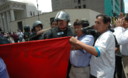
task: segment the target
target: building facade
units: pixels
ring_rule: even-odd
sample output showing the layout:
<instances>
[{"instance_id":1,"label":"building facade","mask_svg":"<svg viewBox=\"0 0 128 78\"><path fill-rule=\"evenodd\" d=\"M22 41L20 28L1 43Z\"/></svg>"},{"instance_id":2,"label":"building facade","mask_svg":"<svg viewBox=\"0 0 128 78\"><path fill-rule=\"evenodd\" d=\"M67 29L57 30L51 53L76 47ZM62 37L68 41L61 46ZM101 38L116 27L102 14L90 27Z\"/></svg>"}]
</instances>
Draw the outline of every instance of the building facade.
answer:
<instances>
[{"instance_id":1,"label":"building facade","mask_svg":"<svg viewBox=\"0 0 128 78\"><path fill-rule=\"evenodd\" d=\"M64 9L77 9L75 8L80 9L86 9L84 8L89 9L91 9L101 13L103 13L109 16L113 16L117 15L121 12L125 13L124 12L124 0L52 0L52 7L53 11Z\"/></svg>"},{"instance_id":2,"label":"building facade","mask_svg":"<svg viewBox=\"0 0 128 78\"><path fill-rule=\"evenodd\" d=\"M120 3L121 12L125 13L124 1L125 0L120 0L119 4Z\"/></svg>"},{"instance_id":3,"label":"building facade","mask_svg":"<svg viewBox=\"0 0 128 78\"><path fill-rule=\"evenodd\" d=\"M67 12L69 14L70 18L70 25L72 26L74 21L77 19L84 19L89 20L90 24L90 26L95 24L95 21L94 23L96 16L96 15L100 14L100 13L93 10L87 9L64 9L63 11ZM11 31L15 31L14 32L16 31L18 27L17 26L18 23L21 22L23 26L28 25L32 28L33 23L37 20L38 16L32 16L34 17L30 17L23 19L17 20L10 23L10 24L12 27ZM44 13L39 16L40 20L43 24L43 28L45 29L50 28L50 18L55 17L58 11L53 11L55 12Z\"/></svg>"},{"instance_id":4,"label":"building facade","mask_svg":"<svg viewBox=\"0 0 128 78\"><path fill-rule=\"evenodd\" d=\"M34 5L26 3L13 1L11 0L0 0L0 27L3 31L8 32L12 31L11 30L10 22L20 19L26 18L27 17L31 17L37 15L38 13L37 9ZM18 25L18 29L23 30L22 23L19 22Z\"/></svg>"},{"instance_id":5,"label":"building facade","mask_svg":"<svg viewBox=\"0 0 128 78\"><path fill-rule=\"evenodd\" d=\"M122 0L105 0L104 4L106 5L104 5L105 11L104 9L105 14L109 15L110 16L116 16L117 17L120 13L121 12L125 13L124 12L124 1ZM109 6L108 7L108 5L109 5Z\"/></svg>"}]
</instances>

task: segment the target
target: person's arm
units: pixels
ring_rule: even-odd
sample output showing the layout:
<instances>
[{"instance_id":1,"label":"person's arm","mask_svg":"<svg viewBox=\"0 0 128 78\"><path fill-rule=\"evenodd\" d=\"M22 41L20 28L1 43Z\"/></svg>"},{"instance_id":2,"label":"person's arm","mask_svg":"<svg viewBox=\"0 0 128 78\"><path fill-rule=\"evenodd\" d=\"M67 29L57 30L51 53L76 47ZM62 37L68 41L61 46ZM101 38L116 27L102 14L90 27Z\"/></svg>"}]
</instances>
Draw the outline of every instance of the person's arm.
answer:
<instances>
[{"instance_id":1,"label":"person's arm","mask_svg":"<svg viewBox=\"0 0 128 78\"><path fill-rule=\"evenodd\" d=\"M94 43L94 37L91 35L87 35L83 37L80 41L88 45L92 46ZM77 45L73 45L73 49L76 50L83 49L81 46ZM84 51L86 52L85 49Z\"/></svg>"},{"instance_id":2,"label":"person's arm","mask_svg":"<svg viewBox=\"0 0 128 78\"><path fill-rule=\"evenodd\" d=\"M128 42L128 30L124 30L124 28L118 27L116 29L115 27L115 31L114 34L116 38L119 45L127 44Z\"/></svg>"},{"instance_id":3,"label":"person's arm","mask_svg":"<svg viewBox=\"0 0 128 78\"><path fill-rule=\"evenodd\" d=\"M74 37L72 37L71 36L70 41L72 44L73 45L78 45L83 49L90 53L91 54L95 56L98 56L98 52L97 52L96 48L95 48L92 46L86 44L78 40Z\"/></svg>"},{"instance_id":4,"label":"person's arm","mask_svg":"<svg viewBox=\"0 0 128 78\"><path fill-rule=\"evenodd\" d=\"M40 40L43 39L48 39L53 38L52 33L53 35L52 29L54 28L50 29L46 31L41 35Z\"/></svg>"},{"instance_id":5,"label":"person's arm","mask_svg":"<svg viewBox=\"0 0 128 78\"><path fill-rule=\"evenodd\" d=\"M124 28L122 22L123 24L123 20L122 19L118 19L117 21L116 19L116 28L114 30L114 34L117 40L120 45L128 43L128 36L127 33L128 35L128 30L124 30L126 29Z\"/></svg>"},{"instance_id":6,"label":"person's arm","mask_svg":"<svg viewBox=\"0 0 128 78\"><path fill-rule=\"evenodd\" d=\"M71 48L72 50L76 50L83 49L81 46L74 44L72 44Z\"/></svg>"},{"instance_id":7,"label":"person's arm","mask_svg":"<svg viewBox=\"0 0 128 78\"><path fill-rule=\"evenodd\" d=\"M46 31L50 29L51 28L46 28L48 29L44 29L37 32L36 35L40 35Z\"/></svg>"},{"instance_id":8,"label":"person's arm","mask_svg":"<svg viewBox=\"0 0 128 78\"><path fill-rule=\"evenodd\" d=\"M9 78L9 75L5 64L2 58L0 58L0 78Z\"/></svg>"}]
</instances>

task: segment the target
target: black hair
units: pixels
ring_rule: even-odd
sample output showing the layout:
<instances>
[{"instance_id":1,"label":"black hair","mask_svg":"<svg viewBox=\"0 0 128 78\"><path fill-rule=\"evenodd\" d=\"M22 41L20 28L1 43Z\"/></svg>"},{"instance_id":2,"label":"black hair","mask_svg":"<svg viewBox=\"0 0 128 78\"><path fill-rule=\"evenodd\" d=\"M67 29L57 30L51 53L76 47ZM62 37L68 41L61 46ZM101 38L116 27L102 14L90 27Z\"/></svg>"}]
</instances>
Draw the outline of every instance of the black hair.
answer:
<instances>
[{"instance_id":1,"label":"black hair","mask_svg":"<svg viewBox=\"0 0 128 78\"><path fill-rule=\"evenodd\" d=\"M127 20L128 22L128 15L124 18L126 22Z\"/></svg>"},{"instance_id":2,"label":"black hair","mask_svg":"<svg viewBox=\"0 0 128 78\"><path fill-rule=\"evenodd\" d=\"M96 18L101 17L103 18L103 22L104 24L111 23L111 20L109 16L102 14L100 14L96 16Z\"/></svg>"},{"instance_id":3,"label":"black hair","mask_svg":"<svg viewBox=\"0 0 128 78\"><path fill-rule=\"evenodd\" d=\"M79 20L77 19L74 23L73 25L75 26L76 25L82 25L82 27L86 27L89 26L89 22L86 20Z\"/></svg>"},{"instance_id":4,"label":"black hair","mask_svg":"<svg viewBox=\"0 0 128 78\"><path fill-rule=\"evenodd\" d=\"M77 18L76 20L73 25L73 26L80 25L81 25L79 20Z\"/></svg>"},{"instance_id":5,"label":"black hair","mask_svg":"<svg viewBox=\"0 0 128 78\"><path fill-rule=\"evenodd\" d=\"M26 32L30 32L30 26L26 26L28 25L24 26L24 31Z\"/></svg>"},{"instance_id":6,"label":"black hair","mask_svg":"<svg viewBox=\"0 0 128 78\"><path fill-rule=\"evenodd\" d=\"M51 26L53 22L56 22L55 17L51 17L50 20L50 24Z\"/></svg>"}]
</instances>

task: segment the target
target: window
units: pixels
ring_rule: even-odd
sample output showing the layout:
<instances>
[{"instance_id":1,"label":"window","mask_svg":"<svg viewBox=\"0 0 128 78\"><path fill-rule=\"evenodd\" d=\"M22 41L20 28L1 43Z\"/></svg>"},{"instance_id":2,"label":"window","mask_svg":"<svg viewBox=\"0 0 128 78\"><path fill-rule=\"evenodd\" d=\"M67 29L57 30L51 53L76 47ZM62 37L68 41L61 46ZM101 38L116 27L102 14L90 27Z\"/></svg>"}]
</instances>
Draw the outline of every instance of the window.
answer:
<instances>
[{"instance_id":1,"label":"window","mask_svg":"<svg viewBox=\"0 0 128 78\"><path fill-rule=\"evenodd\" d=\"M30 10L30 14L32 17L32 12Z\"/></svg>"},{"instance_id":2,"label":"window","mask_svg":"<svg viewBox=\"0 0 128 78\"><path fill-rule=\"evenodd\" d=\"M81 6L78 6L78 8L81 8Z\"/></svg>"},{"instance_id":3,"label":"window","mask_svg":"<svg viewBox=\"0 0 128 78\"><path fill-rule=\"evenodd\" d=\"M33 12L33 16L35 16L35 12Z\"/></svg>"},{"instance_id":4,"label":"window","mask_svg":"<svg viewBox=\"0 0 128 78\"><path fill-rule=\"evenodd\" d=\"M78 4L81 4L81 0L78 0Z\"/></svg>"},{"instance_id":5,"label":"window","mask_svg":"<svg viewBox=\"0 0 128 78\"><path fill-rule=\"evenodd\" d=\"M83 5L83 8L86 8L86 5Z\"/></svg>"}]
</instances>

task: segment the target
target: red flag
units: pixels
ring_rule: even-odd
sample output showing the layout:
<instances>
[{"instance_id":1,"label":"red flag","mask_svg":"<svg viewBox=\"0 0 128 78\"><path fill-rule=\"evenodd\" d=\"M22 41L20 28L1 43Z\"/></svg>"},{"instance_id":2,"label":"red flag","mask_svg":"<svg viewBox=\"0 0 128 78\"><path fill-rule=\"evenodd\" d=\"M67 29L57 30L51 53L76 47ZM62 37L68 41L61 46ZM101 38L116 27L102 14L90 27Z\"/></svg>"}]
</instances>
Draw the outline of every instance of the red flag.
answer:
<instances>
[{"instance_id":1,"label":"red flag","mask_svg":"<svg viewBox=\"0 0 128 78\"><path fill-rule=\"evenodd\" d=\"M44 40L33 41L20 43L12 44L0 45L0 57L2 57L6 64L8 72L9 72L10 78L66 78L66 75L68 63L70 51L69 37L62 37L64 38L59 38Z\"/></svg>"}]
</instances>

